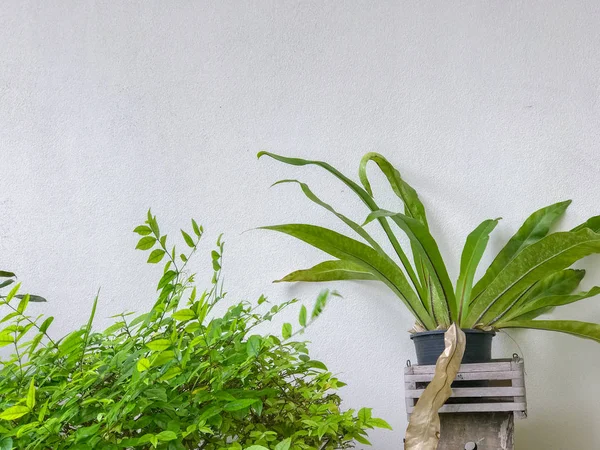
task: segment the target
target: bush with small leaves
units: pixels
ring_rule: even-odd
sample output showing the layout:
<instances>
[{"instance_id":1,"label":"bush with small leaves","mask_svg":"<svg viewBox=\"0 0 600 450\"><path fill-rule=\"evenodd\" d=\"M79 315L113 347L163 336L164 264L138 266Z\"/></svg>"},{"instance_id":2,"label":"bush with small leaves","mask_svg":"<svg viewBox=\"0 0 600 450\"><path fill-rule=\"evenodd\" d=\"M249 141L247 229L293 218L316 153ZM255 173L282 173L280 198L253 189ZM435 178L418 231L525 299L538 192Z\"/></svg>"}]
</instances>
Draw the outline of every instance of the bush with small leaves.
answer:
<instances>
[{"instance_id":1,"label":"bush with small leaves","mask_svg":"<svg viewBox=\"0 0 600 450\"><path fill-rule=\"evenodd\" d=\"M0 449L173 449L238 450L341 449L353 447L355 442L367 444L366 431L377 427L390 428L385 421L371 416L371 409L342 410L336 390L344 384L331 374L323 363L309 359L306 343L295 339L320 314L331 294L326 291L319 295L312 313L302 305L297 330L288 323L283 324L281 337L256 333L255 328L294 304L296 299L272 306L263 296L254 304L242 302L233 305L220 317L212 309L225 297L221 276L223 242L220 236L211 255L213 274L210 287L202 292L195 286L194 275L188 272L188 260L196 251L204 230L192 220L192 232L180 232L188 252L178 253L175 247L168 247L167 236L161 234L156 218L149 211L146 223L133 230L142 236L136 248L149 252L148 262L154 264L166 261L157 289L158 297L150 311L137 317L127 313L115 316L115 323L101 333L92 329L98 296L86 325L60 339L52 338L48 331L53 319L27 315L29 301L44 301L42 297L19 294L18 284L0 298L0 308L7 311L0 324L0 345L14 349L10 357L0 360ZM2 289L14 282L14 273L0 271Z\"/></svg>"}]
</instances>

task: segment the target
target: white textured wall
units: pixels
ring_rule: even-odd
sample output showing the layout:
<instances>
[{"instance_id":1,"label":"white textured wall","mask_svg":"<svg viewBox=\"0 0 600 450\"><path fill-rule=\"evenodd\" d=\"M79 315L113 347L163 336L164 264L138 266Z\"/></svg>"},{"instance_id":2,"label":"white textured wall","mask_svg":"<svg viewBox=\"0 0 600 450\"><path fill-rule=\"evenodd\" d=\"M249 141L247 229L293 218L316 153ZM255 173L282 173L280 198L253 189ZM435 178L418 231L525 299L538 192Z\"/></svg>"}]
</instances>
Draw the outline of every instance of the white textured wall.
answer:
<instances>
[{"instance_id":1,"label":"white textured wall","mask_svg":"<svg viewBox=\"0 0 600 450\"><path fill-rule=\"evenodd\" d=\"M96 288L103 287L98 326L108 324L108 316L126 309L142 310L152 304L154 283L161 269L146 266L131 229L143 220L147 207L152 206L164 229L178 230L192 215L202 221L212 236L227 233L226 273L231 299L254 298L264 291L275 302L296 295L311 301L321 286L273 286L269 282L291 270L321 261L322 254L286 237L260 232L240 233L251 227L285 221L304 221L336 226L332 217L308 203L294 186L267 189L278 178L297 177L310 182L316 192L359 220L366 214L345 188L314 168L289 168L254 156L261 149L325 160L354 175L362 153L377 150L388 156L420 192L454 277L464 236L484 218L504 217L490 245L496 251L532 210L567 197L575 200L563 224L566 228L600 212L599 169L600 4L595 1L462 1L458 2L338 1L15 1L0 4L0 267L16 270L28 289L45 295L51 302L37 309L57 315L55 334L65 332L86 319ZM405 425L402 380L404 361L415 356L407 332L412 320L391 293L374 284L344 283L334 285L346 298L333 304L310 332L313 352L350 384L343 392L348 406L370 405L396 429L372 433L375 449L400 449ZM600 345L546 332L515 332L521 351L505 335L496 338L496 355L525 354L530 418L517 424L518 449L598 449ZM600 304L594 299L562 310L557 316L600 321ZM375 185L389 208L399 207L379 176ZM599 258L588 260L589 278L600 281Z\"/></svg>"}]
</instances>

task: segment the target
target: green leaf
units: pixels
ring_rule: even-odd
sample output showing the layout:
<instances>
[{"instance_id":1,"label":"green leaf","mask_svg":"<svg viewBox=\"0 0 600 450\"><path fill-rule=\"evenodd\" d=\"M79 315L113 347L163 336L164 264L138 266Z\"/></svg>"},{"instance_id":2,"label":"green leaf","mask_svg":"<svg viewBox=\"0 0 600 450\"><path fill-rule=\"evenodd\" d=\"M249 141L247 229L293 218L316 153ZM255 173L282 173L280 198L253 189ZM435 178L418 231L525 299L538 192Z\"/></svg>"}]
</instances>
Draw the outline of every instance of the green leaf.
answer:
<instances>
[{"instance_id":1,"label":"green leaf","mask_svg":"<svg viewBox=\"0 0 600 450\"><path fill-rule=\"evenodd\" d=\"M361 160L359 168L359 177L361 182L368 193L372 196L373 194L366 172L366 167L370 161L375 162L386 177L394 193L401 199L404 204L404 211L405 215L421 222L425 228L428 228L425 209L416 192L409 184L404 181L399 172L391 163L381 155L377 153L366 153ZM413 258L422 288L417 288L421 296L427 303L431 303L431 294L428 287L430 283L429 277L425 270L420 252L415 249L415 245L411 243Z\"/></svg>"},{"instance_id":2,"label":"green leaf","mask_svg":"<svg viewBox=\"0 0 600 450\"><path fill-rule=\"evenodd\" d=\"M3 288L15 282L13 279L8 279L1 283L0 284L0 288Z\"/></svg>"},{"instance_id":3,"label":"green leaf","mask_svg":"<svg viewBox=\"0 0 600 450\"><path fill-rule=\"evenodd\" d=\"M393 428L384 420L380 418L371 418L368 422L369 426L370 426L378 428L383 428L391 430L393 430Z\"/></svg>"},{"instance_id":4,"label":"green leaf","mask_svg":"<svg viewBox=\"0 0 600 450\"><path fill-rule=\"evenodd\" d=\"M327 371L328 370L325 364L319 361L315 360L310 360L305 363L305 365L306 367L318 369L325 371Z\"/></svg>"},{"instance_id":5,"label":"green leaf","mask_svg":"<svg viewBox=\"0 0 600 450\"><path fill-rule=\"evenodd\" d=\"M246 347L248 356L253 357L259 356L258 355L260 351L261 342L262 338L257 335L253 335L248 338Z\"/></svg>"},{"instance_id":6,"label":"green leaf","mask_svg":"<svg viewBox=\"0 0 600 450\"><path fill-rule=\"evenodd\" d=\"M570 334L582 338L591 339L600 342L600 324L567 320L515 320L503 323L501 328L526 328L560 332Z\"/></svg>"},{"instance_id":7,"label":"green leaf","mask_svg":"<svg viewBox=\"0 0 600 450\"><path fill-rule=\"evenodd\" d=\"M82 346L83 342L82 334L86 331L82 330L78 330L68 335L60 342L59 347L59 353L61 356L73 354L76 350Z\"/></svg>"},{"instance_id":8,"label":"green leaf","mask_svg":"<svg viewBox=\"0 0 600 450\"><path fill-rule=\"evenodd\" d=\"M255 403L260 400L255 398L251 398L249 399L241 399L235 400L226 404L225 405L223 409L228 412L241 410L242 409L249 407Z\"/></svg>"},{"instance_id":9,"label":"green leaf","mask_svg":"<svg viewBox=\"0 0 600 450\"><path fill-rule=\"evenodd\" d=\"M243 450L269 450L269 449L263 446L259 445L253 445L249 447L247 447Z\"/></svg>"},{"instance_id":10,"label":"green leaf","mask_svg":"<svg viewBox=\"0 0 600 450\"><path fill-rule=\"evenodd\" d=\"M282 232L305 242L339 259L353 262L362 266L386 284L405 304L417 319L428 329L435 329L436 325L430 317L419 299L408 282L403 272L387 255L378 253L375 249L355 240L331 230L313 225L301 224L289 224L263 227L261 228Z\"/></svg>"},{"instance_id":11,"label":"green leaf","mask_svg":"<svg viewBox=\"0 0 600 450\"><path fill-rule=\"evenodd\" d=\"M290 438L286 438L286 439L280 442L276 445L274 450L289 450L291 447L292 439Z\"/></svg>"},{"instance_id":12,"label":"green leaf","mask_svg":"<svg viewBox=\"0 0 600 450\"><path fill-rule=\"evenodd\" d=\"M568 267L580 259L591 254L600 252L600 235L586 228L576 232L560 232L554 233L525 248L509 263L487 288L471 305L471 311L464 326L471 327L479 323L488 323L493 322L504 315L519 298L520 294L537 282L550 274Z\"/></svg>"},{"instance_id":13,"label":"green leaf","mask_svg":"<svg viewBox=\"0 0 600 450\"><path fill-rule=\"evenodd\" d=\"M10 302L15 296L19 289L20 289L21 283L19 283L16 285L11 289L6 297L5 301L8 302Z\"/></svg>"},{"instance_id":14,"label":"green leaf","mask_svg":"<svg viewBox=\"0 0 600 450\"><path fill-rule=\"evenodd\" d=\"M211 253L212 263L214 271L219 271L221 267L219 263L220 258L221 256L217 251L213 250Z\"/></svg>"},{"instance_id":15,"label":"green leaf","mask_svg":"<svg viewBox=\"0 0 600 450\"><path fill-rule=\"evenodd\" d=\"M218 406L210 406L199 416L198 421L204 421L212 417L217 415L222 411L222 407Z\"/></svg>"},{"instance_id":16,"label":"green leaf","mask_svg":"<svg viewBox=\"0 0 600 450\"><path fill-rule=\"evenodd\" d=\"M139 225L141 226L136 227L133 231L138 234L144 236L148 235L152 233L152 231L149 227L144 225Z\"/></svg>"},{"instance_id":17,"label":"green leaf","mask_svg":"<svg viewBox=\"0 0 600 450\"><path fill-rule=\"evenodd\" d=\"M158 379L161 381L167 381L173 378L178 375L182 372L181 368L176 366L174 366L169 368L165 374Z\"/></svg>"},{"instance_id":18,"label":"green leaf","mask_svg":"<svg viewBox=\"0 0 600 450\"><path fill-rule=\"evenodd\" d=\"M194 312L190 309L182 309L175 312L172 317L176 320L179 321L187 321L192 320L197 317L196 316Z\"/></svg>"},{"instance_id":19,"label":"green leaf","mask_svg":"<svg viewBox=\"0 0 600 450\"><path fill-rule=\"evenodd\" d=\"M136 367L138 371L139 372L143 372L147 370L151 367L151 365L150 361L146 358L142 358L138 360Z\"/></svg>"},{"instance_id":20,"label":"green leaf","mask_svg":"<svg viewBox=\"0 0 600 450\"><path fill-rule=\"evenodd\" d=\"M21 313L22 315L25 310L29 302L29 298L30 296L28 294L24 296L19 303L17 307L17 312Z\"/></svg>"},{"instance_id":21,"label":"green leaf","mask_svg":"<svg viewBox=\"0 0 600 450\"><path fill-rule=\"evenodd\" d=\"M340 180L356 194L371 211L375 211L380 209L370 194L358 184L347 177L327 163L320 161L306 160L298 158L290 158L263 151L257 154L258 159L265 155L284 163L296 166L315 165L324 169ZM421 287L414 271L407 257L390 227L385 217L380 217L378 220L391 244L399 258L411 281L416 288L420 293Z\"/></svg>"},{"instance_id":22,"label":"green leaf","mask_svg":"<svg viewBox=\"0 0 600 450\"><path fill-rule=\"evenodd\" d=\"M572 201L568 200L562 202L556 203L540 209L529 216L513 237L508 242L505 246L498 254L489 267L482 278L477 282L472 291L471 295L473 299L480 295L492 282L508 264L511 261L524 249L546 236L552 226L564 213Z\"/></svg>"},{"instance_id":23,"label":"green leaf","mask_svg":"<svg viewBox=\"0 0 600 450\"><path fill-rule=\"evenodd\" d=\"M82 354L81 358L83 359L87 345L89 341L89 337L91 332L93 321L95 317L99 295L100 291L99 290L93 302L91 312L86 325L85 330L83 341L84 345L83 344Z\"/></svg>"},{"instance_id":24,"label":"green leaf","mask_svg":"<svg viewBox=\"0 0 600 450\"><path fill-rule=\"evenodd\" d=\"M0 348L11 344L15 341L13 335L7 332L1 332L0 335Z\"/></svg>"},{"instance_id":25,"label":"green leaf","mask_svg":"<svg viewBox=\"0 0 600 450\"><path fill-rule=\"evenodd\" d=\"M163 258L165 254L165 251L161 249L156 249L151 252L147 261L147 262L153 264L159 263Z\"/></svg>"},{"instance_id":26,"label":"green leaf","mask_svg":"<svg viewBox=\"0 0 600 450\"><path fill-rule=\"evenodd\" d=\"M16 277L16 276L13 272L0 270L0 277L5 278Z\"/></svg>"},{"instance_id":27,"label":"green leaf","mask_svg":"<svg viewBox=\"0 0 600 450\"><path fill-rule=\"evenodd\" d=\"M360 162L359 173L359 178L365 189L371 196L373 195L371 187L366 174L366 168L369 161L375 162L386 177L394 193L401 199L405 206L405 214L408 216L417 220L427 227L427 222L425 209L416 192L410 185L403 180L399 171L384 157L377 153L372 152L364 155Z\"/></svg>"},{"instance_id":28,"label":"green leaf","mask_svg":"<svg viewBox=\"0 0 600 450\"><path fill-rule=\"evenodd\" d=\"M372 417L372 408L361 408L358 412L358 419L364 423L367 423Z\"/></svg>"},{"instance_id":29,"label":"green leaf","mask_svg":"<svg viewBox=\"0 0 600 450\"><path fill-rule=\"evenodd\" d=\"M202 233L202 231L200 227L199 227L197 223L193 218L191 221L193 230L197 237L201 237Z\"/></svg>"},{"instance_id":30,"label":"green leaf","mask_svg":"<svg viewBox=\"0 0 600 450\"><path fill-rule=\"evenodd\" d=\"M29 386L26 399L26 404L27 406L31 411L34 407L36 402L35 399L35 380L36 379L32 378Z\"/></svg>"},{"instance_id":31,"label":"green leaf","mask_svg":"<svg viewBox=\"0 0 600 450\"><path fill-rule=\"evenodd\" d=\"M163 288L168 284L174 279L177 277L177 272L173 271L174 270L169 270L162 276L158 284L157 289L157 290L161 290Z\"/></svg>"},{"instance_id":32,"label":"green leaf","mask_svg":"<svg viewBox=\"0 0 600 450\"><path fill-rule=\"evenodd\" d=\"M167 363L168 362L172 361L175 359L175 355L174 351L170 350L166 350L159 353L154 357L153 358L151 362L152 363L152 367L158 367Z\"/></svg>"},{"instance_id":33,"label":"green leaf","mask_svg":"<svg viewBox=\"0 0 600 450\"><path fill-rule=\"evenodd\" d=\"M177 439L177 434L172 431L166 430L157 434L156 437L159 441L171 441Z\"/></svg>"},{"instance_id":34,"label":"green leaf","mask_svg":"<svg viewBox=\"0 0 600 450\"><path fill-rule=\"evenodd\" d=\"M370 446L372 445L370 441L364 437L366 434L367 433L361 434L356 433L353 437L356 441L362 444Z\"/></svg>"},{"instance_id":35,"label":"green leaf","mask_svg":"<svg viewBox=\"0 0 600 450\"><path fill-rule=\"evenodd\" d=\"M305 306L303 305L302 304L299 315L299 322L302 327L306 327L307 323L307 310Z\"/></svg>"},{"instance_id":36,"label":"green leaf","mask_svg":"<svg viewBox=\"0 0 600 450\"><path fill-rule=\"evenodd\" d=\"M152 215L150 210L149 209L147 216L147 222L153 233L158 237L160 237L160 232L158 224L156 220L156 217Z\"/></svg>"},{"instance_id":37,"label":"green leaf","mask_svg":"<svg viewBox=\"0 0 600 450\"><path fill-rule=\"evenodd\" d=\"M3 323L8 321L15 317L21 316L19 315L21 314L16 311L14 311L2 317L2 318L0 321L0 323Z\"/></svg>"},{"instance_id":38,"label":"green leaf","mask_svg":"<svg viewBox=\"0 0 600 450\"><path fill-rule=\"evenodd\" d=\"M521 303L526 303L540 297L556 295L563 295L572 293L578 287L586 272L580 269L565 269L551 274L538 282L532 286L523 297Z\"/></svg>"},{"instance_id":39,"label":"green leaf","mask_svg":"<svg viewBox=\"0 0 600 450\"><path fill-rule=\"evenodd\" d=\"M324 282L342 280L377 280L377 277L366 271L363 266L354 263L349 261L337 260L329 260L316 265L311 268L293 272L274 282L296 282L300 281L307 282Z\"/></svg>"},{"instance_id":40,"label":"green leaf","mask_svg":"<svg viewBox=\"0 0 600 450\"><path fill-rule=\"evenodd\" d=\"M187 245L192 248L195 246L194 242L190 235L188 234L183 230L181 230L181 233Z\"/></svg>"},{"instance_id":41,"label":"green leaf","mask_svg":"<svg viewBox=\"0 0 600 450\"><path fill-rule=\"evenodd\" d=\"M281 180L273 184L272 186L285 183L297 183L301 188L303 192L310 200L334 214L373 247L373 248L382 253L384 252L382 248L379 245L362 226L336 211L333 207L319 199L311 190L308 185L297 180L289 179Z\"/></svg>"},{"instance_id":42,"label":"green leaf","mask_svg":"<svg viewBox=\"0 0 600 450\"><path fill-rule=\"evenodd\" d=\"M428 280L433 283L434 292L430 296L431 304L428 311L433 313L438 325L449 327L452 321L457 321L458 310L453 286L436 242L426 226L418 220L403 214L382 210L378 210L369 214L365 224L379 217L389 217L403 230L409 239L414 249L420 256L427 269Z\"/></svg>"},{"instance_id":43,"label":"green leaf","mask_svg":"<svg viewBox=\"0 0 600 450\"><path fill-rule=\"evenodd\" d=\"M472 232L468 236L462 252L460 268L460 273L456 285L456 300L459 307L459 323L461 323L463 318L467 313L471 298L471 293L474 277L479 263L487 246L489 240L489 236L498 223L499 219L493 220L485 220Z\"/></svg>"},{"instance_id":44,"label":"green leaf","mask_svg":"<svg viewBox=\"0 0 600 450\"><path fill-rule=\"evenodd\" d=\"M5 420L15 420L29 413L30 412L30 408L20 405L16 405L11 407L10 407L3 411L0 415L0 419Z\"/></svg>"},{"instance_id":45,"label":"green leaf","mask_svg":"<svg viewBox=\"0 0 600 450\"><path fill-rule=\"evenodd\" d=\"M12 438L8 437L0 437L0 450L12 450L13 448L13 442Z\"/></svg>"},{"instance_id":46,"label":"green leaf","mask_svg":"<svg viewBox=\"0 0 600 450\"><path fill-rule=\"evenodd\" d=\"M574 228L570 231L578 231L584 228L588 228L597 233L600 233L600 214L599 216L595 216L590 218L585 222Z\"/></svg>"},{"instance_id":47,"label":"green leaf","mask_svg":"<svg viewBox=\"0 0 600 450\"><path fill-rule=\"evenodd\" d=\"M156 339L147 343L146 345L150 350L157 351L162 351L168 349L172 344L172 342L168 339L160 338L162 339Z\"/></svg>"},{"instance_id":48,"label":"green leaf","mask_svg":"<svg viewBox=\"0 0 600 450\"><path fill-rule=\"evenodd\" d=\"M136 249L144 250L148 250L154 246L156 242L156 238L155 238L151 236L147 236L140 239L136 247Z\"/></svg>"},{"instance_id":49,"label":"green leaf","mask_svg":"<svg viewBox=\"0 0 600 450\"><path fill-rule=\"evenodd\" d=\"M326 289L321 291L317 297L316 301L311 314L311 319L315 319L321 314L325 307L329 299L330 291ZM335 291L333 294L334 295L338 294Z\"/></svg>"},{"instance_id":50,"label":"green leaf","mask_svg":"<svg viewBox=\"0 0 600 450\"><path fill-rule=\"evenodd\" d=\"M501 321L511 320L516 317L522 307L536 302L540 299L546 297L563 296L571 293L576 290L585 275L585 270L565 269L551 274L534 284L521 295L517 299L500 319Z\"/></svg>"},{"instance_id":51,"label":"green leaf","mask_svg":"<svg viewBox=\"0 0 600 450\"><path fill-rule=\"evenodd\" d=\"M100 424L95 424L89 426L83 427L76 430L75 435L76 441L80 441L84 439L90 438L90 437L95 435L99 431L100 427ZM81 447L76 447L79 448Z\"/></svg>"},{"instance_id":52,"label":"green leaf","mask_svg":"<svg viewBox=\"0 0 600 450\"><path fill-rule=\"evenodd\" d=\"M282 337L285 339L287 339L291 337L292 333L292 325L289 323L284 323L282 327Z\"/></svg>"},{"instance_id":53,"label":"green leaf","mask_svg":"<svg viewBox=\"0 0 600 450\"><path fill-rule=\"evenodd\" d=\"M523 320L530 319L551 311L555 307L573 303L585 299L596 296L600 294L600 287L596 286L588 291L572 295L561 295L540 297L523 305L515 312L507 316L505 321L516 320Z\"/></svg>"},{"instance_id":54,"label":"green leaf","mask_svg":"<svg viewBox=\"0 0 600 450\"><path fill-rule=\"evenodd\" d=\"M18 299L22 299L28 296L29 300L29 302L47 302L47 300L41 296L30 294L22 295L21 294L13 296Z\"/></svg>"},{"instance_id":55,"label":"green leaf","mask_svg":"<svg viewBox=\"0 0 600 450\"><path fill-rule=\"evenodd\" d=\"M54 317L49 317L44 320L40 327L40 332L44 333L46 332L53 321L54 319Z\"/></svg>"}]
</instances>

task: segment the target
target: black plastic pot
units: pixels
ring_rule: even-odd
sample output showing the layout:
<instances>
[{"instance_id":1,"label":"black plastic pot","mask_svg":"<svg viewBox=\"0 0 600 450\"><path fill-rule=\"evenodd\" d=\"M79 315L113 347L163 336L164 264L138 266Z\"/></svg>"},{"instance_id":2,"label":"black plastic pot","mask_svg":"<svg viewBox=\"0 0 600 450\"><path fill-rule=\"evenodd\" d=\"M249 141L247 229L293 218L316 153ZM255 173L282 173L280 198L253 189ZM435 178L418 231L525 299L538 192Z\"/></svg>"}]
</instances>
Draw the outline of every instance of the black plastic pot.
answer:
<instances>
[{"instance_id":1,"label":"black plastic pot","mask_svg":"<svg viewBox=\"0 0 600 450\"><path fill-rule=\"evenodd\" d=\"M430 331L415 333L410 336L414 343L417 357L417 363L420 365L435 365L439 356L442 354L445 348L444 336L445 330ZM470 329L464 329L466 337L466 346L463 358L462 363L474 363L489 362L491 359L492 339L495 335L495 331L485 331Z\"/></svg>"}]
</instances>

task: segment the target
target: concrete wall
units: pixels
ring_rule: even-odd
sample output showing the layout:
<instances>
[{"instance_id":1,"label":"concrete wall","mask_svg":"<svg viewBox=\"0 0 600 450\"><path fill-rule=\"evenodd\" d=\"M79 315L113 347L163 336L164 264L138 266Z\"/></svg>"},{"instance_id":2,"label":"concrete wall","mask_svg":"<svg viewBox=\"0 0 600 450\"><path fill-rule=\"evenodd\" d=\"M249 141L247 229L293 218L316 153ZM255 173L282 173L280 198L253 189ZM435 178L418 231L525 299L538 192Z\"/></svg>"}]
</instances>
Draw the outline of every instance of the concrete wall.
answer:
<instances>
[{"instance_id":1,"label":"concrete wall","mask_svg":"<svg viewBox=\"0 0 600 450\"><path fill-rule=\"evenodd\" d=\"M420 192L454 279L464 238L483 218L504 217L489 245L496 252L532 210L569 197L575 201L561 225L567 228L600 211L599 168L600 3L593 1L490 1L486 2L326 1L18 1L3 2L0 8L0 267L16 271L28 289L45 295L50 302L35 309L56 315L54 334L60 335L86 320L97 287L103 287L97 326L109 324L108 316L124 310L143 310L151 305L160 268L146 266L131 229L142 221L149 205L172 235L193 216L203 223L211 240L226 232L225 270L230 299L253 299L263 292L274 302L297 296L311 302L322 285L286 286L269 283L287 272L323 260L321 253L285 237L258 231L240 233L255 226L289 221L310 222L340 228L331 216L309 203L294 186L267 188L276 179L294 177L308 182L319 195L359 221L367 213L346 188L316 169L288 167L254 157L260 149L325 160L354 176L362 153L375 150L385 154ZM313 353L350 385L342 390L347 407L370 405L396 429L371 433L374 449L399 449L406 426L401 373L407 359L415 359L407 332L413 321L397 299L383 287L370 283L332 283L345 297L333 303L308 333ZM497 336L495 355L523 354L526 360L530 418L516 424L519 449L591 449L599 447L600 345L565 335L530 331ZM600 322L600 303L594 299L556 311L555 316ZM386 208L400 208L383 179L374 172L374 186ZM588 286L600 279L599 258L589 258ZM202 280L208 272L208 255L196 261Z\"/></svg>"}]
</instances>

